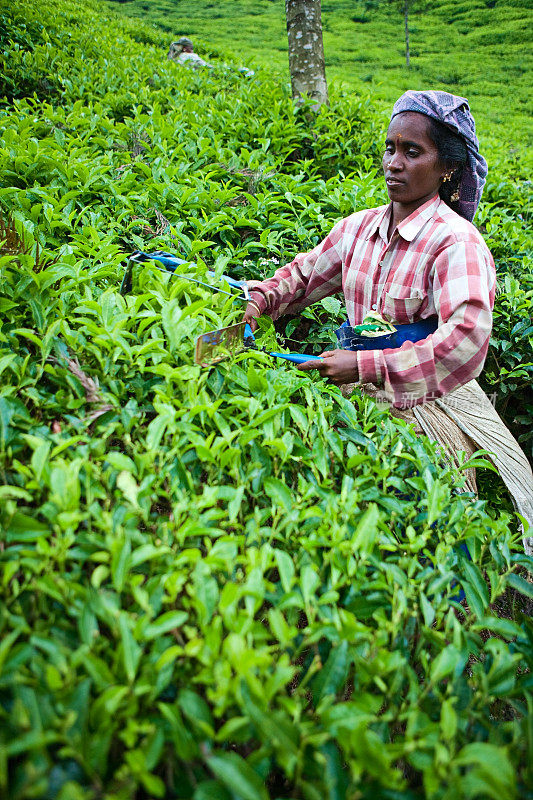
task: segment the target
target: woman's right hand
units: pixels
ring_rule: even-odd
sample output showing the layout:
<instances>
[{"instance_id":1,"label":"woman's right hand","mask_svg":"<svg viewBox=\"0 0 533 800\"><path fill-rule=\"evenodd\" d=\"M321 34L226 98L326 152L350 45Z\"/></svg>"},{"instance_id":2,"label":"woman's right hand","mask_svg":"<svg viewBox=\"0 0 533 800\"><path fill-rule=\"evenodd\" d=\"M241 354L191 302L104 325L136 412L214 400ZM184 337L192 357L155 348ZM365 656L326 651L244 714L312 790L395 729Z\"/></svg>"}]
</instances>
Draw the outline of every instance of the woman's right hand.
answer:
<instances>
[{"instance_id":1,"label":"woman's right hand","mask_svg":"<svg viewBox=\"0 0 533 800\"><path fill-rule=\"evenodd\" d=\"M242 321L249 324L254 333L258 325L257 320L261 315L259 309L255 303L251 300L246 307L244 315Z\"/></svg>"}]
</instances>

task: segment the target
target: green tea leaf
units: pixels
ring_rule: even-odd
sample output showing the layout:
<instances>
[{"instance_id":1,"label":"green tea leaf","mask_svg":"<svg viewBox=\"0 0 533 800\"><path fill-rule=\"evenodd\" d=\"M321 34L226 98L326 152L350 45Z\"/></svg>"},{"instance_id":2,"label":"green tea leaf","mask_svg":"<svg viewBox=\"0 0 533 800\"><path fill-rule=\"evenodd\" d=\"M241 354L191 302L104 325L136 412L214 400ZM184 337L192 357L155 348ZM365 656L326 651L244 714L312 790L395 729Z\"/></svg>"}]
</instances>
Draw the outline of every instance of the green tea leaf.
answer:
<instances>
[{"instance_id":1,"label":"green tea leaf","mask_svg":"<svg viewBox=\"0 0 533 800\"><path fill-rule=\"evenodd\" d=\"M279 479L270 477L265 480L264 489L266 493L270 498L275 506L283 508L286 511L290 511L293 505L293 498L291 493L287 486Z\"/></svg>"},{"instance_id":2,"label":"green tea leaf","mask_svg":"<svg viewBox=\"0 0 533 800\"><path fill-rule=\"evenodd\" d=\"M533 599L533 584L526 580L521 576L514 573L510 573L506 578L507 585L514 589L526 597Z\"/></svg>"},{"instance_id":3,"label":"green tea leaf","mask_svg":"<svg viewBox=\"0 0 533 800\"><path fill-rule=\"evenodd\" d=\"M182 625L188 620L188 614L183 611L168 611L159 616L157 619L147 625L143 632L143 638L147 640L161 636L175 629L180 629Z\"/></svg>"},{"instance_id":4,"label":"green tea leaf","mask_svg":"<svg viewBox=\"0 0 533 800\"><path fill-rule=\"evenodd\" d=\"M292 589L295 573L295 568L292 559L289 554L282 550L276 549L275 552L275 558L280 577L281 583L284 591L288 592Z\"/></svg>"},{"instance_id":5,"label":"green tea leaf","mask_svg":"<svg viewBox=\"0 0 533 800\"><path fill-rule=\"evenodd\" d=\"M209 767L231 792L235 793L239 799L246 800L268 800L268 794L259 775L253 770L243 758L236 753L222 753L217 756L211 756L208 760Z\"/></svg>"},{"instance_id":6,"label":"green tea leaf","mask_svg":"<svg viewBox=\"0 0 533 800\"><path fill-rule=\"evenodd\" d=\"M347 678L348 670L351 660L349 654L348 642L344 639L339 645L332 647L326 662L313 681L313 698L316 706L326 695L336 694L344 684Z\"/></svg>"},{"instance_id":7,"label":"green tea leaf","mask_svg":"<svg viewBox=\"0 0 533 800\"><path fill-rule=\"evenodd\" d=\"M467 659L467 656L460 652L457 648L450 644L443 649L436 657L432 663L430 672L431 682L436 683L451 674L459 674L462 670Z\"/></svg>"}]
</instances>

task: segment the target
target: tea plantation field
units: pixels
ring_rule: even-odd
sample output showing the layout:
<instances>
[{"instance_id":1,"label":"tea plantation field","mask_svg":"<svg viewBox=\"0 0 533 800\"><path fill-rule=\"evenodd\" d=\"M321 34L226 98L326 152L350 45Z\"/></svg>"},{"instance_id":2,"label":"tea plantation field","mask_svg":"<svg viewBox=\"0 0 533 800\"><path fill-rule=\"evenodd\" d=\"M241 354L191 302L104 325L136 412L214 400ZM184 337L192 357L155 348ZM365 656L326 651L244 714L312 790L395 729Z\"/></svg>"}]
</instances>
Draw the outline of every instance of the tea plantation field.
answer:
<instances>
[{"instance_id":1,"label":"tea plantation field","mask_svg":"<svg viewBox=\"0 0 533 800\"><path fill-rule=\"evenodd\" d=\"M503 143L520 151L531 143L533 131L530 109L533 62L533 15L529 0L409 0L410 69L406 69L403 4L392 4L386 0L321 0L327 78L329 82L358 94L372 92L373 97L387 103L388 109L405 89L437 88L469 97L482 137L497 135L500 149ZM232 50L236 58L261 65L277 80L285 82L288 75L288 63L284 0L192 0L106 0L107 6L125 15L149 21L165 34L168 42L184 34L193 38L198 50L207 58L219 59Z\"/></svg>"},{"instance_id":2,"label":"tea plantation field","mask_svg":"<svg viewBox=\"0 0 533 800\"><path fill-rule=\"evenodd\" d=\"M386 199L378 168L385 116L371 95L332 90L331 104L312 123L292 105L287 87L261 68L251 80L238 73L229 52L211 72L191 73L166 60L168 36L159 29L115 13L108 4L25 0L1 10L0 129L0 796L14 800L144 800L151 797L187 800L393 800L532 797L533 732L531 587L517 520L494 475L484 468L481 499L457 493L462 477L441 460L433 445L365 396L342 397L336 388L254 351L206 371L193 363L194 338L201 332L239 320L243 308L229 298L147 266L137 271L130 294L119 294L124 258L135 249L165 248L192 262L187 274L210 283L207 271L257 278L317 242L338 218ZM526 391L530 374L531 242L525 159L494 144L490 178L478 221L496 258L501 286L485 383L526 448L531 448L532 407ZM309 321L314 338L328 335L333 323L324 308ZM280 334L265 323L262 340L272 345Z\"/></svg>"}]
</instances>

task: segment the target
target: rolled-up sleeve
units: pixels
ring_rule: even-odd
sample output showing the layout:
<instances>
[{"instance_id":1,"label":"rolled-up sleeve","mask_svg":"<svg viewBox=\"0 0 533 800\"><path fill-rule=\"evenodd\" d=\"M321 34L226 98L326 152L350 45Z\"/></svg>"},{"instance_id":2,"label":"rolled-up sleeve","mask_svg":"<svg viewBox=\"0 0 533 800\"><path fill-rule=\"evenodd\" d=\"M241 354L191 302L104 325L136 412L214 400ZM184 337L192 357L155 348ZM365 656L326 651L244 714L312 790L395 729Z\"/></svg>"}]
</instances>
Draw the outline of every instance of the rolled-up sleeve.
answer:
<instances>
[{"instance_id":1,"label":"rolled-up sleeve","mask_svg":"<svg viewBox=\"0 0 533 800\"><path fill-rule=\"evenodd\" d=\"M416 343L406 342L398 349L360 351L356 354L359 379L363 382L372 382L382 386L388 400L396 407L415 405L445 395L478 376L482 369L487 353L492 325L492 312L495 290L495 271L490 253L480 242L464 239L445 247L435 258L429 281L433 294L433 301L439 317L439 325L436 331L425 339Z\"/></svg>"}]
</instances>

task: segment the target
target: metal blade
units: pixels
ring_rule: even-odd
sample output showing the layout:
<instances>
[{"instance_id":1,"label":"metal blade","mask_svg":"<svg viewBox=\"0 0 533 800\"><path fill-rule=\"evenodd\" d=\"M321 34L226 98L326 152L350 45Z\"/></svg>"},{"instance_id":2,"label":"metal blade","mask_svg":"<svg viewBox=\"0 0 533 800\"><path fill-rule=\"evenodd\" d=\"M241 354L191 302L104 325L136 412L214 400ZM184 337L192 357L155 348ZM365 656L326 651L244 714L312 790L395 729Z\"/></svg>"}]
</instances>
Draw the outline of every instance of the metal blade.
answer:
<instances>
[{"instance_id":1,"label":"metal blade","mask_svg":"<svg viewBox=\"0 0 533 800\"><path fill-rule=\"evenodd\" d=\"M234 356L237 353L242 351L244 347L244 335L246 323L243 322L220 329L206 332L198 337L196 341L195 356L195 363L202 366L206 366L217 363L226 358Z\"/></svg>"}]
</instances>

